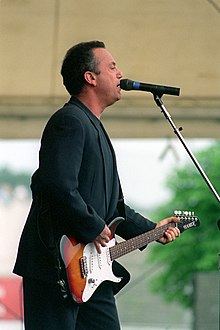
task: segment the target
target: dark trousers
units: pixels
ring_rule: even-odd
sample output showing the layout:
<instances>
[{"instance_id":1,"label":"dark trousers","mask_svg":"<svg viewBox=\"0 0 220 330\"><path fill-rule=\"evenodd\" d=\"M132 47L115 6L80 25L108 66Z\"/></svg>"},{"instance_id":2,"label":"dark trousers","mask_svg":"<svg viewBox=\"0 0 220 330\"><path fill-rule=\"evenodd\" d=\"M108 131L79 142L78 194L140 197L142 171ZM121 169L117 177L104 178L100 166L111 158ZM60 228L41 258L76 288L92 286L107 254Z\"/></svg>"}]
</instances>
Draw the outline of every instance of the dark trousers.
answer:
<instances>
[{"instance_id":1,"label":"dark trousers","mask_svg":"<svg viewBox=\"0 0 220 330\"><path fill-rule=\"evenodd\" d=\"M48 283L28 278L23 278L24 302L25 330L47 330L51 329L56 330L101 330L105 329L112 330L120 330L120 326L114 296L112 290L111 282L103 282L95 292L88 302L81 304L77 304L71 298L64 299L57 284Z\"/></svg>"}]
</instances>

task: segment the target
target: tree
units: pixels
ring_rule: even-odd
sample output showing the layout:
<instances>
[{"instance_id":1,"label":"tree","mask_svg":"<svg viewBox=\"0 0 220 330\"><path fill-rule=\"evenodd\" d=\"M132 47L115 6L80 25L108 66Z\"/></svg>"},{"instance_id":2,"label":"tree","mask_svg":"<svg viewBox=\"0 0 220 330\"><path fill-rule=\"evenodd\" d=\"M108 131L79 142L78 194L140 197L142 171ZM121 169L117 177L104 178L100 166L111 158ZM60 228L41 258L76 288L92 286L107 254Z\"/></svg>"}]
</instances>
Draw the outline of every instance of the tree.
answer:
<instances>
[{"instance_id":1,"label":"tree","mask_svg":"<svg viewBox=\"0 0 220 330\"><path fill-rule=\"evenodd\" d=\"M15 190L19 187L22 187L26 192L27 196L30 196L30 173L24 172L18 172L14 171L9 168L4 167L0 169L0 199L4 200L5 201L11 200L15 197L17 190Z\"/></svg>"},{"instance_id":2,"label":"tree","mask_svg":"<svg viewBox=\"0 0 220 330\"><path fill-rule=\"evenodd\" d=\"M154 213L153 217L157 219L161 219L173 213L174 208L178 210L192 210L200 219L200 227L188 230L182 234L180 238L162 248L158 243L153 246L148 261L163 265L163 271L151 281L151 288L156 292L160 292L167 301L177 301L187 307L191 307L193 302L193 277L196 272L217 271L218 255L220 251L220 233L217 226L217 222L220 217L220 205L206 184L196 168L194 164L190 163L179 169L169 176L166 184L172 195L170 201L161 207ZM220 142L217 142L205 150L198 152L196 157L212 183L215 187L216 191L220 191Z\"/></svg>"}]
</instances>

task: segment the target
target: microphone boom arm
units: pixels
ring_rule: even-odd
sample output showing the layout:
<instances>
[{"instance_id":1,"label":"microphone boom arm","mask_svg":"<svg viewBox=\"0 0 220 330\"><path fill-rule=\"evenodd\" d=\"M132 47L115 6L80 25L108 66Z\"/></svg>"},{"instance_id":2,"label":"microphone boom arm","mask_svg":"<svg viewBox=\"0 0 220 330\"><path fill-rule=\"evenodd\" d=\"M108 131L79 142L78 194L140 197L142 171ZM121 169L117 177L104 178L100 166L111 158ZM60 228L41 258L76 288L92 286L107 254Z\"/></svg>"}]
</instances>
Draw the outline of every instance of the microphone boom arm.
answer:
<instances>
[{"instance_id":1,"label":"microphone boom arm","mask_svg":"<svg viewBox=\"0 0 220 330\"><path fill-rule=\"evenodd\" d=\"M154 94L154 99L157 105L161 110L165 117L169 122L173 129L175 134L176 134L183 145L194 164L202 176L208 186L216 198L219 203L220 203L220 198L218 194L207 176L202 168L196 158L191 151L187 145L183 137L180 132L181 129L182 131L182 128L178 129L175 125L172 119L163 102L160 96Z\"/></svg>"}]
</instances>

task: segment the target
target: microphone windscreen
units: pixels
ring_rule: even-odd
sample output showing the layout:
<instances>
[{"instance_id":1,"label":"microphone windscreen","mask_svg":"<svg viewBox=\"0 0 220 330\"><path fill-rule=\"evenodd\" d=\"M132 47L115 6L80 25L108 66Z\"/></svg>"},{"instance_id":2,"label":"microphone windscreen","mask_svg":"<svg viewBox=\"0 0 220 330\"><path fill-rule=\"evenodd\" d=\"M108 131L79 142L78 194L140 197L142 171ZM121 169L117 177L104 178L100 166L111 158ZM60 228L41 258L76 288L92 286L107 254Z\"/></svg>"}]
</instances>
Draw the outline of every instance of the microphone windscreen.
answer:
<instances>
[{"instance_id":1,"label":"microphone windscreen","mask_svg":"<svg viewBox=\"0 0 220 330\"><path fill-rule=\"evenodd\" d=\"M127 79L121 79L120 81L120 85L121 89L125 90L129 91L127 90L132 90L133 88L133 82L131 80Z\"/></svg>"}]
</instances>

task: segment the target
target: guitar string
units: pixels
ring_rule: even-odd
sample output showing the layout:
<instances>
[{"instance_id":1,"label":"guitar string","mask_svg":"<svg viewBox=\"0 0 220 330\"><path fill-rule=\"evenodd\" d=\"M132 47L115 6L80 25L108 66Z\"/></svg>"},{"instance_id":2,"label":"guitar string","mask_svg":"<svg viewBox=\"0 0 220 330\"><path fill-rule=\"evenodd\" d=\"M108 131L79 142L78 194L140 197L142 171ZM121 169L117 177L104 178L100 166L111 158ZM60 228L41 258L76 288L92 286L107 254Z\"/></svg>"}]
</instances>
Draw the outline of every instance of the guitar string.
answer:
<instances>
[{"instance_id":1,"label":"guitar string","mask_svg":"<svg viewBox=\"0 0 220 330\"><path fill-rule=\"evenodd\" d=\"M136 237L130 239L126 241L121 242L110 248L109 247L110 255L112 261L138 248L140 248L149 243L162 237L162 234L167 228L176 226L176 224L175 223L171 223L157 228L152 231L144 233ZM178 228L183 231L185 225L189 224L192 220L198 220L197 217L191 217L189 218L183 219L182 223L178 223Z\"/></svg>"}]
</instances>

